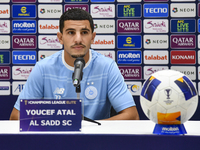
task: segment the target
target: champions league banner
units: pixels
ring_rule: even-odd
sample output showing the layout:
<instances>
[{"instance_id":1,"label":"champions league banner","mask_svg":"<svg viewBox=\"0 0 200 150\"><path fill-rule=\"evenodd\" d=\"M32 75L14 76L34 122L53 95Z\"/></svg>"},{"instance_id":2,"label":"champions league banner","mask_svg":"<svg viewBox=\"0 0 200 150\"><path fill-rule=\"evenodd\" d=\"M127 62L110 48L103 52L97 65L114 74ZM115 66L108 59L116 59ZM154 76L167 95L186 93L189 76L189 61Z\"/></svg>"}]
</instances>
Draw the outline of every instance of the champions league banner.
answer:
<instances>
[{"instance_id":1,"label":"champions league banner","mask_svg":"<svg viewBox=\"0 0 200 150\"><path fill-rule=\"evenodd\" d=\"M73 99L52 100L46 99L33 100L29 99L30 100L21 100L20 103L20 131L72 131L80 131L81 129L82 113L81 104L82 104L81 100Z\"/></svg>"}]
</instances>

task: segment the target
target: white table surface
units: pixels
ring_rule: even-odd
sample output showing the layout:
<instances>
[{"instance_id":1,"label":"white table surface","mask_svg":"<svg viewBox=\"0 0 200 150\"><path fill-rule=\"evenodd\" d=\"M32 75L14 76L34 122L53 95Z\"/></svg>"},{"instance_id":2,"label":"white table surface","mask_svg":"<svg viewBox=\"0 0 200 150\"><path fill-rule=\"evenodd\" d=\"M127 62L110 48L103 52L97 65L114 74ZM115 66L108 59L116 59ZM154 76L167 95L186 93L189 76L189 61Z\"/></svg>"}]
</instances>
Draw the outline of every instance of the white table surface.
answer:
<instances>
[{"instance_id":1,"label":"white table surface","mask_svg":"<svg viewBox=\"0 0 200 150\"><path fill-rule=\"evenodd\" d=\"M143 134L151 135L153 134L153 130L155 125L156 124L149 120L143 120L131 121L127 120L123 121L97 121L101 123L101 125L97 125L97 124L86 121L82 121L82 130L79 132L53 132L20 132L19 129L19 121L12 121L8 120L6 121L0 121L0 134L48 134L131 134L138 134L145 135ZM191 135L200 136L200 121L187 121L184 125L187 132L186 136L187 135Z\"/></svg>"}]
</instances>

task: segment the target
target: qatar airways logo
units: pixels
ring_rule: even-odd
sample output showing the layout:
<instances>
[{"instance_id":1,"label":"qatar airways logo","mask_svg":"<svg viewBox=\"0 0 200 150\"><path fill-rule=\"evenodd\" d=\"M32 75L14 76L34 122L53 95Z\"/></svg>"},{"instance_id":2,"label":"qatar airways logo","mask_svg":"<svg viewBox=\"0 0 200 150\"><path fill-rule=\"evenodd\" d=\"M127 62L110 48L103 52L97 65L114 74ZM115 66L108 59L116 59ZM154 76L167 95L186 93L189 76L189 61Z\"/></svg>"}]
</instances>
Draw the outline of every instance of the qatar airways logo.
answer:
<instances>
[{"instance_id":1,"label":"qatar airways logo","mask_svg":"<svg viewBox=\"0 0 200 150\"><path fill-rule=\"evenodd\" d=\"M40 35L38 36L39 48L42 49L62 49L62 46L59 41L56 35Z\"/></svg>"},{"instance_id":2,"label":"qatar airways logo","mask_svg":"<svg viewBox=\"0 0 200 150\"><path fill-rule=\"evenodd\" d=\"M113 4L108 5L106 4L101 4L95 5L97 4L91 4L91 14L93 18L114 18L115 16L115 5Z\"/></svg>"},{"instance_id":3,"label":"qatar airways logo","mask_svg":"<svg viewBox=\"0 0 200 150\"><path fill-rule=\"evenodd\" d=\"M39 33L44 33L51 34L52 33L57 34L58 31L59 33L59 20L40 20L39 19L38 24Z\"/></svg>"},{"instance_id":4,"label":"qatar airways logo","mask_svg":"<svg viewBox=\"0 0 200 150\"><path fill-rule=\"evenodd\" d=\"M196 36L194 35L171 35L171 48L183 49L192 48L196 48Z\"/></svg>"},{"instance_id":5,"label":"qatar airways logo","mask_svg":"<svg viewBox=\"0 0 200 150\"><path fill-rule=\"evenodd\" d=\"M35 49L36 47L36 36L18 35L13 35L12 40L12 47L15 49Z\"/></svg>"},{"instance_id":6,"label":"qatar airways logo","mask_svg":"<svg viewBox=\"0 0 200 150\"><path fill-rule=\"evenodd\" d=\"M192 50L191 51L187 50L188 51L184 51L178 50L180 51L171 51L171 64L195 64L196 62L196 52Z\"/></svg>"},{"instance_id":7,"label":"qatar airways logo","mask_svg":"<svg viewBox=\"0 0 200 150\"><path fill-rule=\"evenodd\" d=\"M29 76L34 66L13 66L12 69L12 79L17 80L27 80L27 79Z\"/></svg>"},{"instance_id":8,"label":"qatar airways logo","mask_svg":"<svg viewBox=\"0 0 200 150\"><path fill-rule=\"evenodd\" d=\"M142 71L141 67L137 66L119 66L119 69L121 73L125 80L134 80L141 79L142 75Z\"/></svg>"},{"instance_id":9,"label":"qatar airways logo","mask_svg":"<svg viewBox=\"0 0 200 150\"><path fill-rule=\"evenodd\" d=\"M117 20L117 26L118 24L117 28L118 26L117 31L119 33L141 33L141 20L125 20L121 19L123 20Z\"/></svg>"},{"instance_id":10,"label":"qatar airways logo","mask_svg":"<svg viewBox=\"0 0 200 150\"><path fill-rule=\"evenodd\" d=\"M0 66L0 80L9 80L10 78L10 67L8 66Z\"/></svg>"},{"instance_id":11,"label":"qatar airways logo","mask_svg":"<svg viewBox=\"0 0 200 150\"><path fill-rule=\"evenodd\" d=\"M10 21L8 20L0 20L0 33L10 33Z\"/></svg>"},{"instance_id":12,"label":"qatar airways logo","mask_svg":"<svg viewBox=\"0 0 200 150\"><path fill-rule=\"evenodd\" d=\"M143 22L144 32L147 33L168 33L168 27L169 29L168 24L168 20L166 19L145 19Z\"/></svg>"}]
</instances>

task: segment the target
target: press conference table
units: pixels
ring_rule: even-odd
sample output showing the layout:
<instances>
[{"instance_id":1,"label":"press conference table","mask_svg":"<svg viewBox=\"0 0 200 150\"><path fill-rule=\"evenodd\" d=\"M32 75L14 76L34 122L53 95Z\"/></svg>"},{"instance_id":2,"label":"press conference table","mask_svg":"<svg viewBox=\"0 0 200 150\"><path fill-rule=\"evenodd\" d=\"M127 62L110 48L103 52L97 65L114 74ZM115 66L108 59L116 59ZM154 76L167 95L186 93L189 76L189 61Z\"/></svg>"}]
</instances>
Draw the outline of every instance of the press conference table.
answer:
<instances>
[{"instance_id":1,"label":"press conference table","mask_svg":"<svg viewBox=\"0 0 200 150\"><path fill-rule=\"evenodd\" d=\"M82 130L79 132L19 132L19 121L0 121L0 150L10 150L15 149L24 150L22 149L31 150L44 150L79 149L88 150L86 149L96 150L100 149L103 150L110 149L112 150L121 149L125 150L130 149L141 150L146 149L151 150L160 149L158 150L169 149L187 149L191 150L196 149L200 149L200 121L189 121L184 124L187 134L185 135L157 135L153 134L153 130L155 125L152 121L146 120L141 120L137 121L98 121L102 124L100 126L94 123L82 121Z\"/></svg>"}]
</instances>

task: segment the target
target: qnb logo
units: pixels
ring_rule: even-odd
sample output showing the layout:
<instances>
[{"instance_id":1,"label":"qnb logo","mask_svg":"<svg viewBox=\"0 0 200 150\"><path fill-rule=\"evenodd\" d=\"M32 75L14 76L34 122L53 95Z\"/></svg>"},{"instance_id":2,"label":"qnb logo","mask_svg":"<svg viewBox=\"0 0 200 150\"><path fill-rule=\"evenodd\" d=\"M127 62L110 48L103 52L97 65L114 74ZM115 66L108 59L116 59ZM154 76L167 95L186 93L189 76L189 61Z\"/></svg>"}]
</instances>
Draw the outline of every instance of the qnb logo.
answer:
<instances>
[{"instance_id":1,"label":"qnb logo","mask_svg":"<svg viewBox=\"0 0 200 150\"><path fill-rule=\"evenodd\" d=\"M166 8L145 8L146 13L167 13L168 11L168 9Z\"/></svg>"},{"instance_id":2,"label":"qnb logo","mask_svg":"<svg viewBox=\"0 0 200 150\"><path fill-rule=\"evenodd\" d=\"M126 54L119 54L119 58L140 58L140 54L137 54L130 53Z\"/></svg>"},{"instance_id":3,"label":"qnb logo","mask_svg":"<svg viewBox=\"0 0 200 150\"><path fill-rule=\"evenodd\" d=\"M36 60L35 55L14 55L14 59L17 60L35 60L35 58Z\"/></svg>"}]
</instances>

